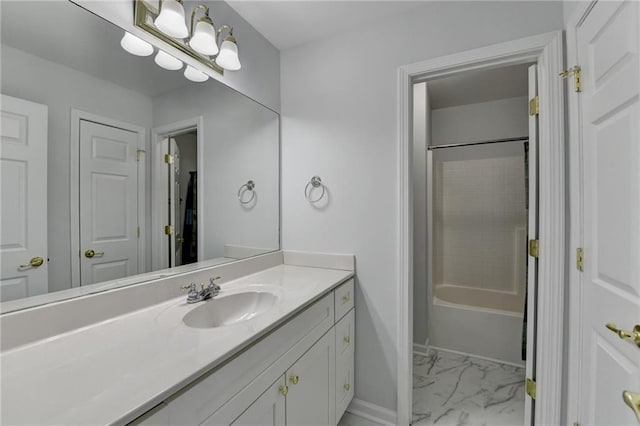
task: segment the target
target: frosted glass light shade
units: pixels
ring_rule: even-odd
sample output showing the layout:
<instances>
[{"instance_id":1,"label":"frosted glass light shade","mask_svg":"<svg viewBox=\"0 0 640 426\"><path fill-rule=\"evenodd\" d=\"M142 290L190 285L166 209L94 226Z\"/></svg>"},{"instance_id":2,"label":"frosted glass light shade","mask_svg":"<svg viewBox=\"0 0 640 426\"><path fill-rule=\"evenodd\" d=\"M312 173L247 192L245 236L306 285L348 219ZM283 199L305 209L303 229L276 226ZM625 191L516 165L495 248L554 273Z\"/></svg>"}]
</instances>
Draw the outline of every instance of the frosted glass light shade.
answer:
<instances>
[{"instance_id":1,"label":"frosted glass light shade","mask_svg":"<svg viewBox=\"0 0 640 426\"><path fill-rule=\"evenodd\" d=\"M220 51L216 43L216 36L214 26L205 20L202 20L197 23L192 37L189 42L189 45L197 52L206 56L214 56Z\"/></svg>"},{"instance_id":2,"label":"frosted glass light shade","mask_svg":"<svg viewBox=\"0 0 640 426\"><path fill-rule=\"evenodd\" d=\"M180 70L183 66L183 62L161 50L159 50L154 60L157 65L165 69L170 70Z\"/></svg>"},{"instance_id":3,"label":"frosted glass light shade","mask_svg":"<svg viewBox=\"0 0 640 426\"><path fill-rule=\"evenodd\" d=\"M184 76L188 79L195 82L203 82L207 80L208 80L209 76L202 72L196 69L189 65L188 64L184 72Z\"/></svg>"},{"instance_id":4,"label":"frosted glass light shade","mask_svg":"<svg viewBox=\"0 0 640 426\"><path fill-rule=\"evenodd\" d=\"M220 52L217 57L215 62L224 69L233 71L238 70L242 67L241 66L238 55L238 51L237 44L227 38L221 45Z\"/></svg>"},{"instance_id":5,"label":"frosted glass light shade","mask_svg":"<svg viewBox=\"0 0 640 426\"><path fill-rule=\"evenodd\" d=\"M123 49L129 53L138 56L148 56L152 54L154 50L152 45L145 41L133 35L126 31L125 34L121 40L120 44Z\"/></svg>"},{"instance_id":6,"label":"frosted glass light shade","mask_svg":"<svg viewBox=\"0 0 640 426\"><path fill-rule=\"evenodd\" d=\"M167 35L176 38L183 39L188 36L188 30L185 21L185 14L183 6L181 3L175 0L163 0L162 7L160 13L154 22L155 26L161 31Z\"/></svg>"}]
</instances>

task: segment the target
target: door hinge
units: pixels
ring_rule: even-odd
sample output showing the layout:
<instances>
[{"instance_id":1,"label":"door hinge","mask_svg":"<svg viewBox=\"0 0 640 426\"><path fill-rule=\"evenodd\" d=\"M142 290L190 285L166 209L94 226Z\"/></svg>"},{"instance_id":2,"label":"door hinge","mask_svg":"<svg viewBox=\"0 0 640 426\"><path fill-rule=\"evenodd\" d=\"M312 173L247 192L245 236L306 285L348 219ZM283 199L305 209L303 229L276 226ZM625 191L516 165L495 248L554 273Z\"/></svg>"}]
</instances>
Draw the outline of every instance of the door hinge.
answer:
<instances>
[{"instance_id":1,"label":"door hinge","mask_svg":"<svg viewBox=\"0 0 640 426\"><path fill-rule=\"evenodd\" d=\"M168 225L164 227L164 233L167 235L172 235L173 233L173 226L169 225Z\"/></svg>"},{"instance_id":2,"label":"door hinge","mask_svg":"<svg viewBox=\"0 0 640 426\"><path fill-rule=\"evenodd\" d=\"M173 156L169 154L165 154L164 157L164 162L167 164L172 164L174 161L174 156Z\"/></svg>"},{"instance_id":3,"label":"door hinge","mask_svg":"<svg viewBox=\"0 0 640 426\"><path fill-rule=\"evenodd\" d=\"M580 426L580 423L579 422L575 422L574 421L573 426Z\"/></svg>"},{"instance_id":4,"label":"door hinge","mask_svg":"<svg viewBox=\"0 0 640 426\"><path fill-rule=\"evenodd\" d=\"M141 154L146 153L146 151L142 149L137 149L136 152L136 161L138 161L139 162L141 158Z\"/></svg>"},{"instance_id":5,"label":"door hinge","mask_svg":"<svg viewBox=\"0 0 640 426\"><path fill-rule=\"evenodd\" d=\"M577 65L564 71L559 74L562 78L574 77L574 88L575 92L582 92L582 86L581 67Z\"/></svg>"},{"instance_id":6,"label":"door hinge","mask_svg":"<svg viewBox=\"0 0 640 426\"><path fill-rule=\"evenodd\" d=\"M529 241L529 255L535 258L539 258L539 240L535 239L533 239Z\"/></svg>"},{"instance_id":7,"label":"door hinge","mask_svg":"<svg viewBox=\"0 0 640 426\"><path fill-rule=\"evenodd\" d=\"M529 102L529 115L531 116L535 116L539 114L540 107L539 96L534 96Z\"/></svg>"},{"instance_id":8,"label":"door hinge","mask_svg":"<svg viewBox=\"0 0 640 426\"><path fill-rule=\"evenodd\" d=\"M583 271L584 269L584 252L583 248L577 248L576 253L576 266L579 271Z\"/></svg>"},{"instance_id":9,"label":"door hinge","mask_svg":"<svg viewBox=\"0 0 640 426\"><path fill-rule=\"evenodd\" d=\"M527 377L526 382L526 392L531 398L535 400L536 398L536 382L533 380Z\"/></svg>"}]
</instances>

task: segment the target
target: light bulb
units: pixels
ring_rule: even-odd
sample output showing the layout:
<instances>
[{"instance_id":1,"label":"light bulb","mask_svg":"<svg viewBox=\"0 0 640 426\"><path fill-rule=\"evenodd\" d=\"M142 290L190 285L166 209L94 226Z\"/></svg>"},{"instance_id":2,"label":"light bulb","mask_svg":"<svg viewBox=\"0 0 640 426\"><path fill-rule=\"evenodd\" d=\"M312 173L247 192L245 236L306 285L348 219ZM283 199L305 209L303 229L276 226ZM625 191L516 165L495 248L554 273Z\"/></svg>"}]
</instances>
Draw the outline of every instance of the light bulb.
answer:
<instances>
[{"instance_id":1,"label":"light bulb","mask_svg":"<svg viewBox=\"0 0 640 426\"><path fill-rule=\"evenodd\" d=\"M135 36L128 32L125 32L125 34L121 40L120 44L123 49L129 53L138 56L148 56L152 54L154 50L153 46L149 43Z\"/></svg>"},{"instance_id":2,"label":"light bulb","mask_svg":"<svg viewBox=\"0 0 640 426\"><path fill-rule=\"evenodd\" d=\"M239 70L241 66L238 55L238 49L235 38L230 35L226 37L221 46L220 51L215 61L218 65L227 70L236 71L234 70Z\"/></svg>"},{"instance_id":3,"label":"light bulb","mask_svg":"<svg viewBox=\"0 0 640 426\"><path fill-rule=\"evenodd\" d=\"M183 62L161 50L159 50L154 60L157 65L165 69L170 70L180 70L183 66Z\"/></svg>"},{"instance_id":4,"label":"light bulb","mask_svg":"<svg viewBox=\"0 0 640 426\"><path fill-rule=\"evenodd\" d=\"M186 38L188 35L188 30L185 21L185 14L183 5L176 0L164 0L159 14L155 20L154 23L157 28L164 33L172 37L182 39Z\"/></svg>"},{"instance_id":5,"label":"light bulb","mask_svg":"<svg viewBox=\"0 0 640 426\"><path fill-rule=\"evenodd\" d=\"M189 65L188 64L184 72L184 76L188 79L195 82L203 82L207 80L208 80L209 76L206 74L196 69Z\"/></svg>"},{"instance_id":6,"label":"light bulb","mask_svg":"<svg viewBox=\"0 0 640 426\"><path fill-rule=\"evenodd\" d=\"M196 25L193 36L189 41L189 45L197 52L206 56L214 56L220 51L216 43L216 35L214 27L211 21L209 21L205 18L200 20Z\"/></svg>"}]
</instances>

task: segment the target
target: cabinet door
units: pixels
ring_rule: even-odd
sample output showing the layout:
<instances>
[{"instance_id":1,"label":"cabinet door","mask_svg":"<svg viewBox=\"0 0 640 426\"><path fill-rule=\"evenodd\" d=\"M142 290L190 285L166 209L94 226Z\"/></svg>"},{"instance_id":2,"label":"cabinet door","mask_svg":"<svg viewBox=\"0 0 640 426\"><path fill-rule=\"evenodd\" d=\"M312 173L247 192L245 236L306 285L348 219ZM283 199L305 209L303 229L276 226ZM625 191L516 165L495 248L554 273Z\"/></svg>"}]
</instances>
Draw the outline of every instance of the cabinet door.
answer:
<instances>
[{"instance_id":1,"label":"cabinet door","mask_svg":"<svg viewBox=\"0 0 640 426\"><path fill-rule=\"evenodd\" d=\"M284 377L282 377L272 385L255 401L235 420L230 424L234 426L268 426L285 425L285 401L286 389Z\"/></svg>"},{"instance_id":2,"label":"cabinet door","mask_svg":"<svg viewBox=\"0 0 640 426\"><path fill-rule=\"evenodd\" d=\"M286 377L288 388L286 407L287 424L297 426L310 425L328 425L335 424L335 331L333 327L297 361L287 372Z\"/></svg>"}]
</instances>

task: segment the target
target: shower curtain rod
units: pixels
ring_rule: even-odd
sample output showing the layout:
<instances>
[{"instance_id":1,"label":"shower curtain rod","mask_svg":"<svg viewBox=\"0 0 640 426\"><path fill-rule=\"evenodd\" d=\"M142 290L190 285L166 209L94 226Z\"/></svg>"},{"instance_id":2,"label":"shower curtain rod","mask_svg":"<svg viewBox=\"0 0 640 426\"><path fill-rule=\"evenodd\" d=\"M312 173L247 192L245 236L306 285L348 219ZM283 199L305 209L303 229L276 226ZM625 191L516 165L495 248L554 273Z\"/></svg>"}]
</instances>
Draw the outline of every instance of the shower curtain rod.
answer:
<instances>
[{"instance_id":1,"label":"shower curtain rod","mask_svg":"<svg viewBox=\"0 0 640 426\"><path fill-rule=\"evenodd\" d=\"M503 139L499 139L475 142L457 143L453 144L435 145L430 146L426 149L431 150L446 148L459 147L477 145L482 145L487 144L509 142L526 141L530 140L528 136L524 137L513 138Z\"/></svg>"}]
</instances>

